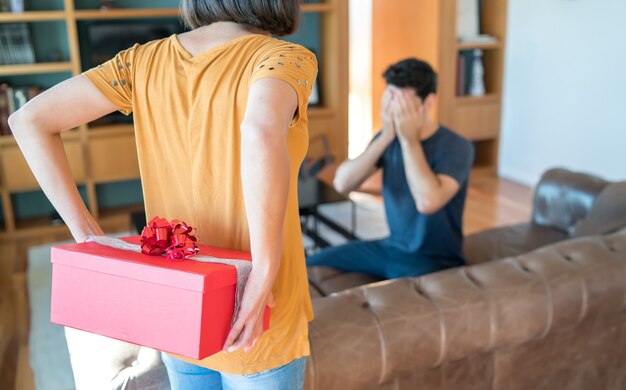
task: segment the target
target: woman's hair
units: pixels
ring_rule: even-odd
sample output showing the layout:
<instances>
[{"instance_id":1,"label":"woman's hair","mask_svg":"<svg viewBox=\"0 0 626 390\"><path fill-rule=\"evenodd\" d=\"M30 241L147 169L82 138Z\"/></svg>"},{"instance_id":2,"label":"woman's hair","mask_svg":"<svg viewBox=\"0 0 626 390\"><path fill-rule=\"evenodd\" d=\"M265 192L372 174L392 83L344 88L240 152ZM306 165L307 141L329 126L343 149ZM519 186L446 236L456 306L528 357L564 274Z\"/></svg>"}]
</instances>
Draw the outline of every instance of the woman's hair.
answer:
<instances>
[{"instance_id":1,"label":"woman's hair","mask_svg":"<svg viewBox=\"0 0 626 390\"><path fill-rule=\"evenodd\" d=\"M388 84L400 87L411 87L416 91L416 95L423 100L430 94L436 92L437 84L437 75L429 64L415 58L409 58L392 65L384 72L383 76Z\"/></svg>"},{"instance_id":2,"label":"woman's hair","mask_svg":"<svg viewBox=\"0 0 626 390\"><path fill-rule=\"evenodd\" d=\"M300 14L299 0L181 0L181 6L183 19L187 26L193 29L221 21L228 21L252 26L278 36L291 35L296 29L298 25Z\"/></svg>"}]
</instances>

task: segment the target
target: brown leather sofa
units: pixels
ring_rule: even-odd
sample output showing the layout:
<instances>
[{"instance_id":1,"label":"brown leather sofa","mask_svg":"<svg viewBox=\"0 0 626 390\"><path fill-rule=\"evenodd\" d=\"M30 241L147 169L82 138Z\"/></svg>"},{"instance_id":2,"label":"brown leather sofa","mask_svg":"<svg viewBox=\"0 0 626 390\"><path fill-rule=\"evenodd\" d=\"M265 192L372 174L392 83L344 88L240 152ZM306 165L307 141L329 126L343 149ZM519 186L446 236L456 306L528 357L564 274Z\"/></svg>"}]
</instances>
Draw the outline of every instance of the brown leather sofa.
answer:
<instances>
[{"instance_id":1,"label":"brown leather sofa","mask_svg":"<svg viewBox=\"0 0 626 390\"><path fill-rule=\"evenodd\" d=\"M466 238L465 249L469 265L421 277L377 282L369 276L320 268L310 269L310 276L316 317L309 327L312 353L307 366L306 389L437 389L581 389L626 389L626 223L626 182L612 183L588 175L555 169L545 173L535 191L532 220L527 223L480 232Z\"/></svg>"},{"instance_id":2,"label":"brown leather sofa","mask_svg":"<svg viewBox=\"0 0 626 390\"><path fill-rule=\"evenodd\" d=\"M428 389L569 390L626 389L626 229L613 233L626 226L626 183L610 183L595 177L563 170L551 170L544 175L535 192L532 220L528 223L490 230L467 237L465 249L470 266L440 272L422 277L380 281L365 275L320 268L309 269L315 317L310 326L311 355L308 359L305 388L319 390L381 389L385 390ZM170 388L166 373L157 351L108 339L111 355L98 371L102 378L89 378L98 383L111 383L106 388L132 390L164 390Z\"/></svg>"}]
</instances>

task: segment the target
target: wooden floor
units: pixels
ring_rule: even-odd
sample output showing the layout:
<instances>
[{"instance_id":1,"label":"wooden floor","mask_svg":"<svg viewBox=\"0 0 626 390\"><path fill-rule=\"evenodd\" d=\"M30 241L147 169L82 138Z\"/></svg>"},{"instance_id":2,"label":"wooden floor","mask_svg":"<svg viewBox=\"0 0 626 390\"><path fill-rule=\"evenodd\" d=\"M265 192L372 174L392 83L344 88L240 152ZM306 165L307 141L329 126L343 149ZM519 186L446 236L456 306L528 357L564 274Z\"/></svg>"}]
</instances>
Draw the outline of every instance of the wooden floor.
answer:
<instances>
[{"instance_id":1,"label":"wooden floor","mask_svg":"<svg viewBox=\"0 0 626 390\"><path fill-rule=\"evenodd\" d=\"M28 361L28 335L29 321L26 282L26 261L27 251L30 246L70 239L69 234L58 234L32 239L23 239L18 242L0 242L0 390L27 390L34 389L32 374ZM497 177L488 171L475 170L471 177L464 219L466 234L494 227L527 221L530 217L532 192L529 188Z\"/></svg>"}]
</instances>

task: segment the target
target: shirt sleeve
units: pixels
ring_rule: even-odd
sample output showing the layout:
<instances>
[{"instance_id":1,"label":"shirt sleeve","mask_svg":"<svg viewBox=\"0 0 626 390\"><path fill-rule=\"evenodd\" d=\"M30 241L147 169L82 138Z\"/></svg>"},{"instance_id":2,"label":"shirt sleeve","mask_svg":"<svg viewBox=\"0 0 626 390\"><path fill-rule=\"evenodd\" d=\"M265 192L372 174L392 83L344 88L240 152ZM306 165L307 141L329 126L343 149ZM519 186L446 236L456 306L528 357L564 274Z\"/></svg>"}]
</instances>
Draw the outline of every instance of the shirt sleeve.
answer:
<instances>
[{"instance_id":1,"label":"shirt sleeve","mask_svg":"<svg viewBox=\"0 0 626 390\"><path fill-rule=\"evenodd\" d=\"M434 173L439 174L443 174L451 177L458 182L461 186L465 183L469 176L474 158L474 147L470 142L464 139L460 139L458 140L452 140L446 143L444 148L440 152L436 161L432 168Z\"/></svg>"},{"instance_id":2,"label":"shirt sleeve","mask_svg":"<svg viewBox=\"0 0 626 390\"><path fill-rule=\"evenodd\" d=\"M317 59L313 53L300 45L285 43L267 50L260 56L258 61L255 65L250 81L250 85L263 78L274 78L282 80L288 83L294 89L297 94L298 104L298 110L291 125L294 125L302 117L306 115L308 104L308 100L317 77L318 67Z\"/></svg>"},{"instance_id":3,"label":"shirt sleeve","mask_svg":"<svg viewBox=\"0 0 626 390\"><path fill-rule=\"evenodd\" d=\"M83 73L111 102L117 106L119 111L125 115L129 115L132 111L132 90L134 82L134 67L135 53L140 45L136 44L128 49L121 51L108 61L84 72Z\"/></svg>"}]
</instances>

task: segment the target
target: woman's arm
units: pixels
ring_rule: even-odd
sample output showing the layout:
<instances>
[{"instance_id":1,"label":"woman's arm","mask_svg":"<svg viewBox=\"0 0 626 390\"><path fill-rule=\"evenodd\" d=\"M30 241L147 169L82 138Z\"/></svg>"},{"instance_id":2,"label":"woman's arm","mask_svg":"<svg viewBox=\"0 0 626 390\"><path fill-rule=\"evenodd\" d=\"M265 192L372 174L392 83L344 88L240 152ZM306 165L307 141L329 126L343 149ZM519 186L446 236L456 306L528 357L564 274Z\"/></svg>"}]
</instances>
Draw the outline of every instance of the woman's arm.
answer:
<instances>
[{"instance_id":1,"label":"woman's arm","mask_svg":"<svg viewBox=\"0 0 626 390\"><path fill-rule=\"evenodd\" d=\"M282 250L283 224L288 195L290 171L287 138L290 123L298 106L296 92L287 82L272 78L263 78L254 83L250 90L245 117L241 127L241 177L243 188L245 205L249 227L253 267L246 286L239 314L224 345L224 350L233 351L240 349L247 351L252 348L262 333L263 314L265 307L271 296L271 290L279 268Z\"/></svg>"},{"instance_id":2,"label":"woman's arm","mask_svg":"<svg viewBox=\"0 0 626 390\"><path fill-rule=\"evenodd\" d=\"M112 103L83 75L78 75L57 85L37 96L9 117L9 126L39 185L67 225L76 242L82 242L89 235L103 235L102 231L87 209L76 187L68 162L60 135L62 131L68 130L117 110L116 106Z\"/></svg>"}]
</instances>

